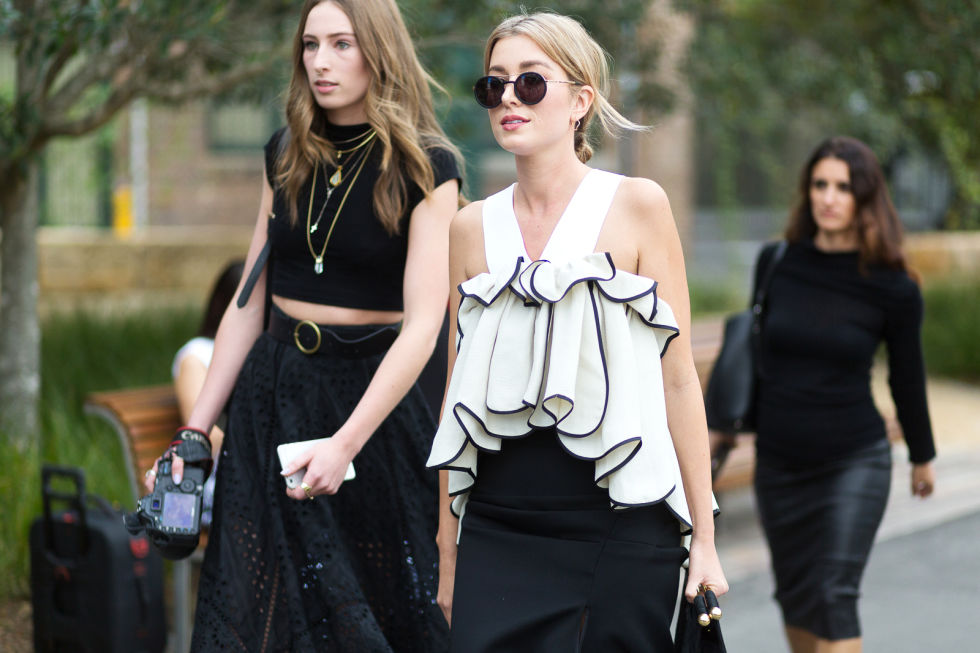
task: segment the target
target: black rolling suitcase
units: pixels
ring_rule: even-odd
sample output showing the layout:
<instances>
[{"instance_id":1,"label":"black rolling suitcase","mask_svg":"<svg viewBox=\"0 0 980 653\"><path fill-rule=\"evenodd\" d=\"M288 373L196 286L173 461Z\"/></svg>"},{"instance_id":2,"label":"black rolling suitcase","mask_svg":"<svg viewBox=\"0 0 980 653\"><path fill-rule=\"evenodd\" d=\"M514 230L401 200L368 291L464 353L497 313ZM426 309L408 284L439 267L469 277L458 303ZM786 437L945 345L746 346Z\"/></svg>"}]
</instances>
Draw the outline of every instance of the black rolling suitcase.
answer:
<instances>
[{"instance_id":1,"label":"black rolling suitcase","mask_svg":"<svg viewBox=\"0 0 980 653\"><path fill-rule=\"evenodd\" d=\"M31 575L35 653L160 653L165 649L166 635L162 585L162 559L143 533L134 537L125 530L121 516L100 496L86 495L83 472L78 469L45 465L42 470L42 493L44 514L33 522L30 533ZM74 492L53 490L51 482L57 478L60 487L74 483ZM56 501L65 505L63 510L53 513L51 504Z\"/></svg>"}]
</instances>

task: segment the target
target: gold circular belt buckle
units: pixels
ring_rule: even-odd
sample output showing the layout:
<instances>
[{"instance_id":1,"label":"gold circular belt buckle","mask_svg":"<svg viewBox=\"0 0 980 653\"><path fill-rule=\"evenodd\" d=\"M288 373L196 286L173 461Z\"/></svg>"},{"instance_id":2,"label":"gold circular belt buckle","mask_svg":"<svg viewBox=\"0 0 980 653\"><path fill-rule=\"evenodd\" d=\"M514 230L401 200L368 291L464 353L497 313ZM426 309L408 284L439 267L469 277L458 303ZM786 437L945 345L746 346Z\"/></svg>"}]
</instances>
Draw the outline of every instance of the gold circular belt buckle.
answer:
<instances>
[{"instance_id":1,"label":"gold circular belt buckle","mask_svg":"<svg viewBox=\"0 0 980 653\"><path fill-rule=\"evenodd\" d=\"M322 336L318 325L310 320L301 320L296 326L293 333L295 344L300 351L305 354L315 354L319 349L322 342ZM304 325L311 327L316 335L316 341L314 345L308 348L303 345L300 339L300 330Z\"/></svg>"}]
</instances>

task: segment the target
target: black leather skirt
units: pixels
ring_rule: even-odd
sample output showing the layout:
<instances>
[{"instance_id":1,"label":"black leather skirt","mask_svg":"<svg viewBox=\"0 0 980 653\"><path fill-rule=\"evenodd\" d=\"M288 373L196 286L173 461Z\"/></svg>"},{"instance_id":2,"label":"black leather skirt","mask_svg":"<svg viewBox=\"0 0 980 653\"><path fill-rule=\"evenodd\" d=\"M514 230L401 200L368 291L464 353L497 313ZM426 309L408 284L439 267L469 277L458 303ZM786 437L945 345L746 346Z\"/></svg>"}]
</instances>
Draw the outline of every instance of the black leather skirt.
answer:
<instances>
[{"instance_id":1,"label":"black leather skirt","mask_svg":"<svg viewBox=\"0 0 980 653\"><path fill-rule=\"evenodd\" d=\"M889 443L884 440L845 459L808 467L789 466L770 459L757 459L755 486L761 523L770 548L776 585L775 597L781 608L785 625L804 629L824 639L837 640L861 636L857 605L861 578L888 499L891 476L891 455Z\"/></svg>"},{"instance_id":2,"label":"black leather skirt","mask_svg":"<svg viewBox=\"0 0 980 653\"><path fill-rule=\"evenodd\" d=\"M504 441L500 454L480 454L478 479L466 506L458 553L454 593L451 650L459 653L564 652L600 653L646 651L672 652L670 625L677 602L680 566L688 555L681 543L679 522L663 504L626 510L612 510L606 490L594 485L594 462L576 459L562 449L552 428L517 440Z\"/></svg>"}]
</instances>

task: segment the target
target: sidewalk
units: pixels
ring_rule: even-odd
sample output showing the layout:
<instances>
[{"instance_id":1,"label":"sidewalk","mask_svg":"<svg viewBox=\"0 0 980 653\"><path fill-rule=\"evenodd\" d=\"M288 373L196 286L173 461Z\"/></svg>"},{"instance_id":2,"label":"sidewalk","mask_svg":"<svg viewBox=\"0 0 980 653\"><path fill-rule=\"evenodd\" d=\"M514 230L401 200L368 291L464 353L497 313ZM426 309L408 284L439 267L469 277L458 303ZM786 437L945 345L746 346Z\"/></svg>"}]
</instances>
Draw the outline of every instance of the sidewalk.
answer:
<instances>
[{"instance_id":1,"label":"sidewalk","mask_svg":"<svg viewBox=\"0 0 980 653\"><path fill-rule=\"evenodd\" d=\"M866 651L912 652L923 651L976 650L976 638L967 625L974 604L980 597L980 395L980 387L943 380L930 380L928 392L938 451L936 462L937 490L928 500L912 498L909 489L910 470L904 445L895 445L891 496L865 576L861 612ZM717 544L732 590L722 601L726 612L724 631L730 653L782 653L787 651L779 611L771 597L772 589L768 552L757 521L751 487L720 495L722 514L717 521ZM874 385L876 398L888 397L882 373L876 371Z\"/></svg>"}]
</instances>

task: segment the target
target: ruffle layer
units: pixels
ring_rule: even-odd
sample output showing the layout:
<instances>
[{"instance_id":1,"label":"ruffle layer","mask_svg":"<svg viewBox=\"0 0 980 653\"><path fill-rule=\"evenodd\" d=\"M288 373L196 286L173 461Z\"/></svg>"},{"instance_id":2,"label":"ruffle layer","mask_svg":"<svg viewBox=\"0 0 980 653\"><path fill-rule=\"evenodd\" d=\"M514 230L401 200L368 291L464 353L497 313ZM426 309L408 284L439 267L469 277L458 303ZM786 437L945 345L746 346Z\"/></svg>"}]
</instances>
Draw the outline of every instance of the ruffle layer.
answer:
<instances>
[{"instance_id":1,"label":"ruffle layer","mask_svg":"<svg viewBox=\"0 0 980 653\"><path fill-rule=\"evenodd\" d=\"M441 423L427 465L448 470L453 513L461 517L478 472L478 452L499 452L503 439L524 437L535 429L555 426L562 446L573 456L595 461L595 483L608 490L611 505L617 509L664 502L687 528L691 522L675 452L667 425L661 358L679 329L669 305L657 297L657 281L617 270L608 254L595 253L560 265L541 260L528 263L519 257L512 271L500 274L483 273L459 285L462 296L458 314L457 358Z\"/></svg>"}]
</instances>

